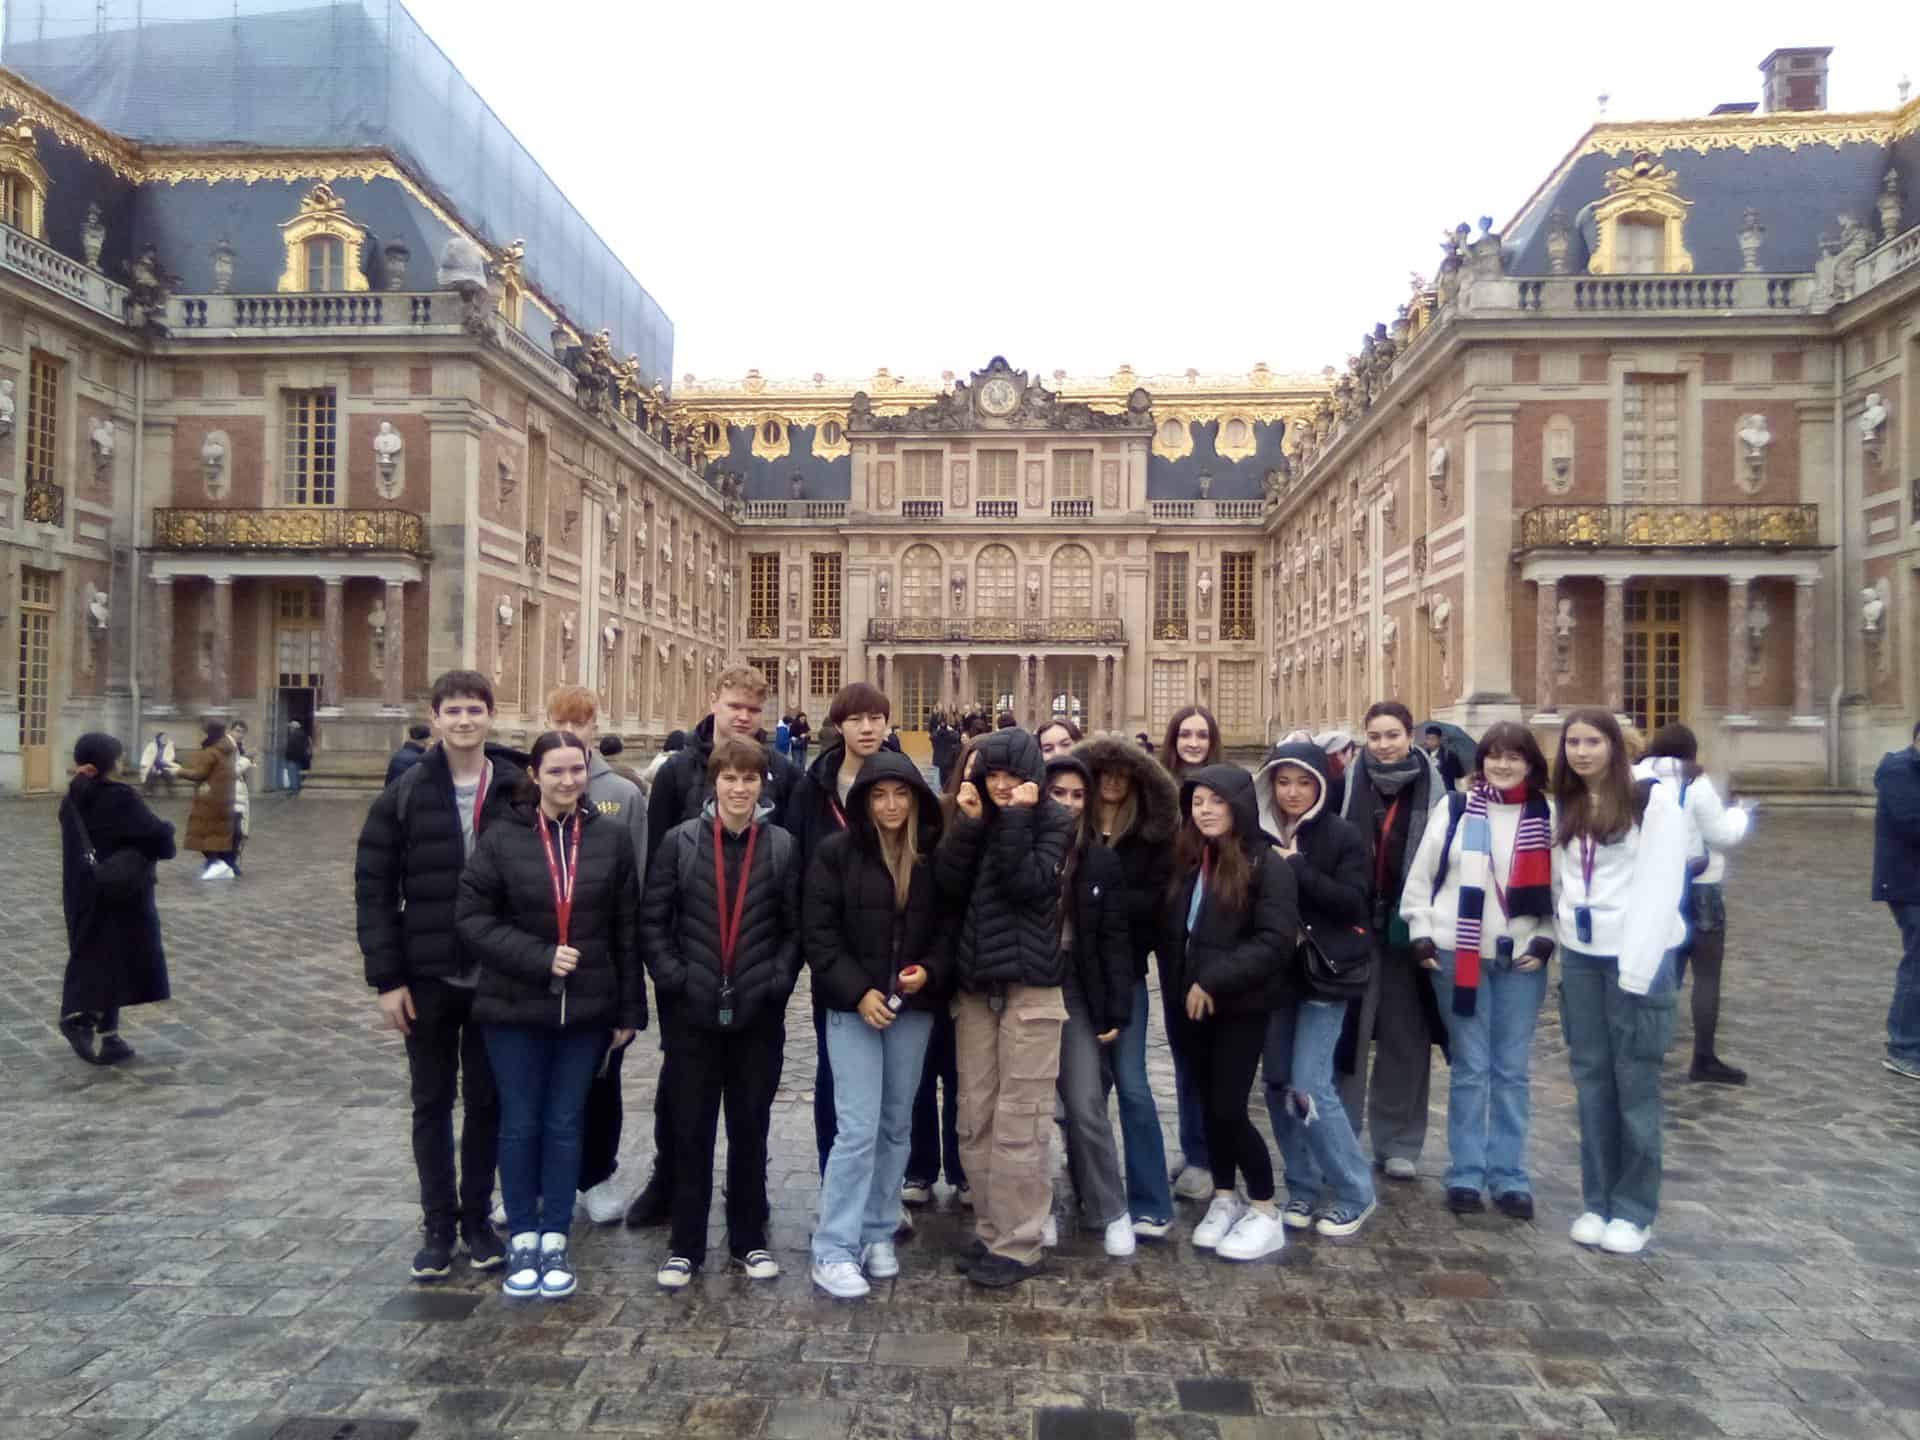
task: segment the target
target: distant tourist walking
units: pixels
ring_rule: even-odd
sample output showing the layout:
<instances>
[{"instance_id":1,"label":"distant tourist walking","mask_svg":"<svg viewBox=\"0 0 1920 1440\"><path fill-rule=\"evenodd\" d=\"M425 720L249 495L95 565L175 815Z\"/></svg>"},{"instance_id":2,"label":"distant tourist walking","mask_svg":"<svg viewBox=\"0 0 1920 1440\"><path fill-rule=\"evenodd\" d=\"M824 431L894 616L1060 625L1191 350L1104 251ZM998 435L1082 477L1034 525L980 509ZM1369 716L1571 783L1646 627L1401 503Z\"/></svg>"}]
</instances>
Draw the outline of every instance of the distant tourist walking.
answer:
<instances>
[{"instance_id":1,"label":"distant tourist walking","mask_svg":"<svg viewBox=\"0 0 1920 1440\"><path fill-rule=\"evenodd\" d=\"M75 773L59 813L62 836L62 894L69 945L62 995L60 1029L78 1056L90 1064L111 1065L133 1058L134 1050L118 1033L122 1008L168 1000L170 991L155 892L155 862L175 856L174 826L156 817L133 788L114 779L124 749L111 735L90 732L79 739L73 753Z\"/></svg>"},{"instance_id":2,"label":"distant tourist walking","mask_svg":"<svg viewBox=\"0 0 1920 1440\"><path fill-rule=\"evenodd\" d=\"M311 737L299 721L289 721L283 753L284 784L290 798L297 798L303 787L305 773L312 765L313 749Z\"/></svg>"},{"instance_id":3,"label":"distant tourist walking","mask_svg":"<svg viewBox=\"0 0 1920 1440\"><path fill-rule=\"evenodd\" d=\"M1910 747L1886 754L1875 771L1877 797L1874 863L1872 882L1872 899L1888 903L1901 936L1903 949L1887 1019L1888 1039L1883 1065L1894 1074L1920 1080L1920 725L1915 726Z\"/></svg>"},{"instance_id":4,"label":"distant tourist walking","mask_svg":"<svg viewBox=\"0 0 1920 1440\"><path fill-rule=\"evenodd\" d=\"M166 731L156 733L143 749L140 762L141 783L146 796L151 797L156 784L164 784L170 798L175 792L177 755L174 743Z\"/></svg>"}]
</instances>

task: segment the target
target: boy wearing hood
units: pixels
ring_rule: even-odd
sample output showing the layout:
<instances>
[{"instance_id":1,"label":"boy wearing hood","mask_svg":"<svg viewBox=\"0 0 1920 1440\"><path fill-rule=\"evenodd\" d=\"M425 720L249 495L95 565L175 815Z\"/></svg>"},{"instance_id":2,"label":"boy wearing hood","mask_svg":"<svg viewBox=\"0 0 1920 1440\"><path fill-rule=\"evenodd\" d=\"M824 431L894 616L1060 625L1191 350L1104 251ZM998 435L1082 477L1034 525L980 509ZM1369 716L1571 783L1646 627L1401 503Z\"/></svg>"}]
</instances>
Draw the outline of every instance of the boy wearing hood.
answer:
<instances>
[{"instance_id":1,"label":"boy wearing hood","mask_svg":"<svg viewBox=\"0 0 1920 1440\"><path fill-rule=\"evenodd\" d=\"M1054 1095L1066 1009L1061 988L1067 966L1060 945L1060 880L1073 822L1065 809L1039 792L1044 768L1036 739L1024 729L1007 726L977 740L956 797L957 811L935 854L935 876L943 898L960 913L954 953L959 991L953 1003L960 1093L959 1135L962 1161L973 1190L976 1240L961 1266L974 1282L992 1288L1010 1286L1039 1272L1043 1258L1041 1237L1052 1199L1049 1158Z\"/></svg>"}]
</instances>

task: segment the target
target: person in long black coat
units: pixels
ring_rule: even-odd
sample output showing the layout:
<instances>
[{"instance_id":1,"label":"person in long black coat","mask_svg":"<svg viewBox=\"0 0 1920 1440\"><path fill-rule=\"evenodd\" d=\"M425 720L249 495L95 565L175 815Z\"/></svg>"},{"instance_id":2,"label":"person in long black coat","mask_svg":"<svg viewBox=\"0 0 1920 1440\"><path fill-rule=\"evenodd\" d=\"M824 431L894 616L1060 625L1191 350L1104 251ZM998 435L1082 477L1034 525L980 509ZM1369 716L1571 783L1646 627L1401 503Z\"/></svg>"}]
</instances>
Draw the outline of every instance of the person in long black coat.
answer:
<instances>
[{"instance_id":1,"label":"person in long black coat","mask_svg":"<svg viewBox=\"0 0 1920 1440\"><path fill-rule=\"evenodd\" d=\"M170 988L155 893L155 862L175 857L174 827L156 816L132 787L114 779L124 749L111 735L92 733L81 736L74 749L75 775L60 809L63 855L63 902L70 949L63 985L60 1028L77 1054L90 1064L108 1065L130 1060L135 1052L118 1033L119 1012L126 1007L169 1000Z\"/></svg>"}]
</instances>

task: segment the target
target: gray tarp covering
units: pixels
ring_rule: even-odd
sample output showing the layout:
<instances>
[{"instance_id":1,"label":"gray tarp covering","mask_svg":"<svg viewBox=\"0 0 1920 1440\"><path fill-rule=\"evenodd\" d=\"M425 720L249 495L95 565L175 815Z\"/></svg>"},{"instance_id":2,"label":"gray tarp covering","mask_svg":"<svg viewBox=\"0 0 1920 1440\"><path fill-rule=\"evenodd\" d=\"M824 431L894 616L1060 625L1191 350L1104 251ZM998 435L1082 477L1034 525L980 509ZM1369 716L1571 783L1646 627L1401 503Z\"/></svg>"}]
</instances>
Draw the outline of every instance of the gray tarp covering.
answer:
<instances>
[{"instance_id":1,"label":"gray tarp covering","mask_svg":"<svg viewBox=\"0 0 1920 1440\"><path fill-rule=\"evenodd\" d=\"M667 316L397 0L7 0L0 62L108 130L144 143L195 146L385 148L438 191L497 249L518 237L528 244L524 272L581 327L611 329L616 355L638 354L644 374L665 383L671 378L673 328Z\"/></svg>"}]
</instances>

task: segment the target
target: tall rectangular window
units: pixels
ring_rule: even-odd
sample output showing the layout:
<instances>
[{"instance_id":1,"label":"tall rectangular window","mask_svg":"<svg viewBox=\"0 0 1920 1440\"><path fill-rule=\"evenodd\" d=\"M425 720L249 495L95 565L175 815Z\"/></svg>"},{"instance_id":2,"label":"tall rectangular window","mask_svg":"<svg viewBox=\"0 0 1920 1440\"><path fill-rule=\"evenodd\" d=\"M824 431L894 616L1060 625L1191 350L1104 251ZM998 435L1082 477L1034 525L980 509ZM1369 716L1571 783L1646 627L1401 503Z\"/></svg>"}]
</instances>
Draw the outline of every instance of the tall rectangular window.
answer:
<instances>
[{"instance_id":1,"label":"tall rectangular window","mask_svg":"<svg viewBox=\"0 0 1920 1440\"><path fill-rule=\"evenodd\" d=\"M1053 499L1091 499L1091 482L1093 455L1092 450L1061 450L1053 452Z\"/></svg>"},{"instance_id":2,"label":"tall rectangular window","mask_svg":"<svg viewBox=\"0 0 1920 1440\"><path fill-rule=\"evenodd\" d=\"M32 355L30 369L24 478L29 489L51 487L57 480L57 427L63 366L60 361L36 351Z\"/></svg>"},{"instance_id":3,"label":"tall rectangular window","mask_svg":"<svg viewBox=\"0 0 1920 1440\"><path fill-rule=\"evenodd\" d=\"M340 238L332 236L314 236L303 243L306 274L306 290L310 293L331 293L345 289L344 258L344 243Z\"/></svg>"},{"instance_id":4,"label":"tall rectangular window","mask_svg":"<svg viewBox=\"0 0 1920 1440\"><path fill-rule=\"evenodd\" d=\"M1629 586L1624 594L1623 691L1625 712L1645 736L1682 718L1683 633L1683 596L1678 589Z\"/></svg>"},{"instance_id":5,"label":"tall rectangular window","mask_svg":"<svg viewBox=\"0 0 1920 1440\"><path fill-rule=\"evenodd\" d=\"M1251 661L1222 661L1217 664L1216 697L1216 718L1224 731L1248 732L1256 729L1255 692L1255 663Z\"/></svg>"},{"instance_id":6,"label":"tall rectangular window","mask_svg":"<svg viewBox=\"0 0 1920 1440\"><path fill-rule=\"evenodd\" d=\"M749 666L759 671L776 693L781 683L780 662L775 656L749 656L746 662Z\"/></svg>"},{"instance_id":7,"label":"tall rectangular window","mask_svg":"<svg viewBox=\"0 0 1920 1440\"><path fill-rule=\"evenodd\" d=\"M842 558L838 553L816 552L810 556L811 590L812 600L810 634L813 638L840 638L842 631Z\"/></svg>"},{"instance_id":8,"label":"tall rectangular window","mask_svg":"<svg viewBox=\"0 0 1920 1440\"><path fill-rule=\"evenodd\" d=\"M1220 617L1222 639L1249 640L1254 638L1254 552L1224 552L1221 558Z\"/></svg>"},{"instance_id":9,"label":"tall rectangular window","mask_svg":"<svg viewBox=\"0 0 1920 1440\"><path fill-rule=\"evenodd\" d=\"M282 504L290 506L330 506L336 503L337 419L335 391L331 388L283 391L284 465L281 488Z\"/></svg>"},{"instance_id":10,"label":"tall rectangular window","mask_svg":"<svg viewBox=\"0 0 1920 1440\"><path fill-rule=\"evenodd\" d=\"M779 627L779 588L781 564L779 552L752 552L750 556L749 581L749 638L776 638Z\"/></svg>"},{"instance_id":11,"label":"tall rectangular window","mask_svg":"<svg viewBox=\"0 0 1920 1440\"><path fill-rule=\"evenodd\" d=\"M809 695L822 700L831 699L841 688L842 660L838 657L815 657L808 660Z\"/></svg>"},{"instance_id":12,"label":"tall rectangular window","mask_svg":"<svg viewBox=\"0 0 1920 1440\"><path fill-rule=\"evenodd\" d=\"M977 498L984 500L1008 500L1017 498L1018 451L993 449L977 451L976 456Z\"/></svg>"},{"instance_id":13,"label":"tall rectangular window","mask_svg":"<svg viewBox=\"0 0 1920 1440\"><path fill-rule=\"evenodd\" d=\"M1680 498L1680 378L1634 375L1626 378L1622 412L1622 470L1621 499L1626 502L1676 503Z\"/></svg>"},{"instance_id":14,"label":"tall rectangular window","mask_svg":"<svg viewBox=\"0 0 1920 1440\"><path fill-rule=\"evenodd\" d=\"M1157 639L1183 640L1188 638L1188 584L1189 556L1183 552L1157 552L1154 557L1154 634Z\"/></svg>"},{"instance_id":15,"label":"tall rectangular window","mask_svg":"<svg viewBox=\"0 0 1920 1440\"><path fill-rule=\"evenodd\" d=\"M906 500L936 500L941 498L941 476L944 451L937 449L907 450L902 452L902 498Z\"/></svg>"},{"instance_id":16,"label":"tall rectangular window","mask_svg":"<svg viewBox=\"0 0 1920 1440\"><path fill-rule=\"evenodd\" d=\"M1187 660L1155 659L1152 664L1150 699L1152 730L1156 737L1164 733L1175 712L1192 701L1187 679Z\"/></svg>"},{"instance_id":17,"label":"tall rectangular window","mask_svg":"<svg viewBox=\"0 0 1920 1440\"><path fill-rule=\"evenodd\" d=\"M1614 221L1616 228L1613 273L1639 275L1662 273L1665 269L1665 220L1624 217Z\"/></svg>"}]
</instances>

